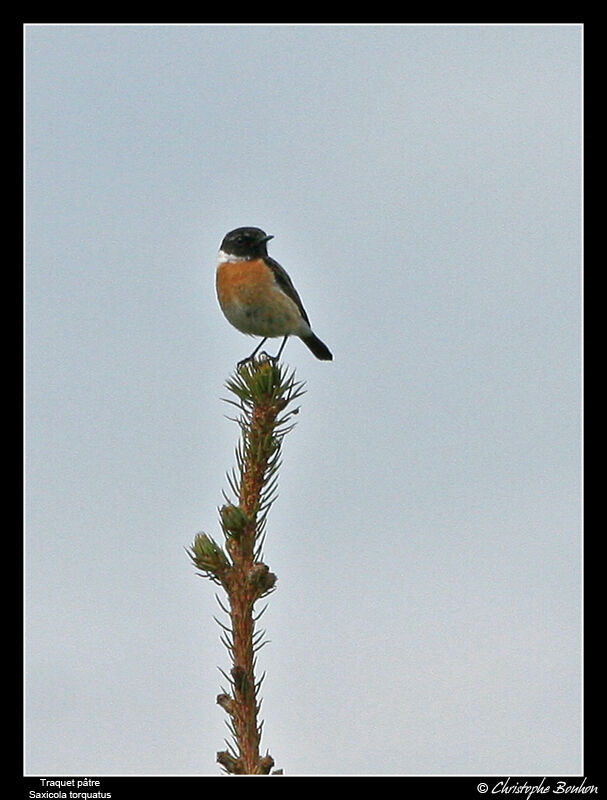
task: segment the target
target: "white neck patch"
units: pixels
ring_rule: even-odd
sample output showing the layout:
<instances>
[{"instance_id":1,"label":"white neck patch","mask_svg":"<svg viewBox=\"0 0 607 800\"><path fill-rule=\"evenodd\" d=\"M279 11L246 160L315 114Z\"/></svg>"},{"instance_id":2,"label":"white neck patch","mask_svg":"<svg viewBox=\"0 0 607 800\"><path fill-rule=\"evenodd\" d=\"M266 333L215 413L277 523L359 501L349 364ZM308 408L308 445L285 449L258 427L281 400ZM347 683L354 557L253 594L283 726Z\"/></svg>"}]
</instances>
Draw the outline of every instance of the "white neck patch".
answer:
<instances>
[{"instance_id":1,"label":"white neck patch","mask_svg":"<svg viewBox=\"0 0 607 800\"><path fill-rule=\"evenodd\" d=\"M242 261L250 260L249 258L241 256L237 256L232 254L227 253L223 250L219 250L217 258L217 264L226 263L234 263Z\"/></svg>"}]
</instances>

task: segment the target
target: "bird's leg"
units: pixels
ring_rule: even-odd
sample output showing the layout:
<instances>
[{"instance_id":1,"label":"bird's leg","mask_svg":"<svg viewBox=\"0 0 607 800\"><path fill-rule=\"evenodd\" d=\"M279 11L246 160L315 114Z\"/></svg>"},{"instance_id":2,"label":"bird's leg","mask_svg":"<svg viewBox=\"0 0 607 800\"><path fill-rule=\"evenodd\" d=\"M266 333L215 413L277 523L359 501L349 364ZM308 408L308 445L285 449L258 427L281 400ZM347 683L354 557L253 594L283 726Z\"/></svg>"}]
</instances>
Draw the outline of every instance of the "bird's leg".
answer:
<instances>
[{"instance_id":1,"label":"bird's leg","mask_svg":"<svg viewBox=\"0 0 607 800\"><path fill-rule=\"evenodd\" d=\"M287 334L284 338L279 350L276 356L271 358L272 361L277 362L280 358L282 352L284 348L289 337Z\"/></svg>"},{"instance_id":2,"label":"bird's leg","mask_svg":"<svg viewBox=\"0 0 607 800\"><path fill-rule=\"evenodd\" d=\"M239 367L246 363L253 360L255 356L264 343L267 341L267 337L261 340L261 341L250 356L242 360L237 363L237 367Z\"/></svg>"}]
</instances>

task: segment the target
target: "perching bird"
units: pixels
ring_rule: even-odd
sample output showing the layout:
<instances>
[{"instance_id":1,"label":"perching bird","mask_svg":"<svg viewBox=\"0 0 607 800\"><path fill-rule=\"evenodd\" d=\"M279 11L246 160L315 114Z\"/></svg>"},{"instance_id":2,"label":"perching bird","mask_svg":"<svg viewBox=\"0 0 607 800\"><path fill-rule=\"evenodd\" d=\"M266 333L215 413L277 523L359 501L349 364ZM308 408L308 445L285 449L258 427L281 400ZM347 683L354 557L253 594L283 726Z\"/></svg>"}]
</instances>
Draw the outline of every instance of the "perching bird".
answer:
<instances>
[{"instance_id":1,"label":"perching bird","mask_svg":"<svg viewBox=\"0 0 607 800\"><path fill-rule=\"evenodd\" d=\"M245 334L264 337L251 355L241 363L251 360L268 338L285 337L274 360L278 360L289 336L294 335L299 337L319 360L332 360L332 354L326 346L312 331L308 317L298 294L285 270L267 254L267 242L274 237L255 227L241 227L230 232L223 238L217 261L216 284L219 303L225 316L232 325Z\"/></svg>"}]
</instances>

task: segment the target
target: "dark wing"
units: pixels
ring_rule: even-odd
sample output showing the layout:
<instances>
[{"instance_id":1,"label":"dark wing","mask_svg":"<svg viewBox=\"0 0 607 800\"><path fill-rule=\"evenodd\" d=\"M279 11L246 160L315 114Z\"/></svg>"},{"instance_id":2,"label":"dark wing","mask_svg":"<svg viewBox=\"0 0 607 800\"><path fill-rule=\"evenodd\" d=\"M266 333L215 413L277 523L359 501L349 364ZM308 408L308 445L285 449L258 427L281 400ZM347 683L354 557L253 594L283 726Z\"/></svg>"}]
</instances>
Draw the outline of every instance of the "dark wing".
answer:
<instances>
[{"instance_id":1,"label":"dark wing","mask_svg":"<svg viewBox=\"0 0 607 800\"><path fill-rule=\"evenodd\" d=\"M275 261L269 256L264 256L265 260L267 264L271 269L274 275L275 280L282 291L295 302L304 320L309 325L309 320L300 298L289 276L279 263Z\"/></svg>"}]
</instances>

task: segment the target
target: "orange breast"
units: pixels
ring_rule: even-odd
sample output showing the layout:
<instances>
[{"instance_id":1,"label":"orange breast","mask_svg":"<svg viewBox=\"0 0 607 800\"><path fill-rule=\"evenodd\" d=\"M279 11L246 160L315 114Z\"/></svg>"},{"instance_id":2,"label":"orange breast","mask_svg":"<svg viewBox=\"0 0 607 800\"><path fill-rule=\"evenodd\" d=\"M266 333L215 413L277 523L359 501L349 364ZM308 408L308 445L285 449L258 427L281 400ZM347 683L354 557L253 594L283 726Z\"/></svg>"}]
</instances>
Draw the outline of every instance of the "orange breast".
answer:
<instances>
[{"instance_id":1,"label":"orange breast","mask_svg":"<svg viewBox=\"0 0 607 800\"><path fill-rule=\"evenodd\" d=\"M272 272L262 259L256 259L247 261L235 262L225 262L219 265L217 269L216 282L218 298L222 307L228 307L234 303L245 305L261 302L267 296L274 284L274 280Z\"/></svg>"},{"instance_id":2,"label":"orange breast","mask_svg":"<svg viewBox=\"0 0 607 800\"><path fill-rule=\"evenodd\" d=\"M296 303L281 290L276 283L273 272L261 258L242 262L222 262L217 266L216 280L217 294L222 311L230 323L243 333L267 337L275 337L309 332L309 326L303 319Z\"/></svg>"}]
</instances>

